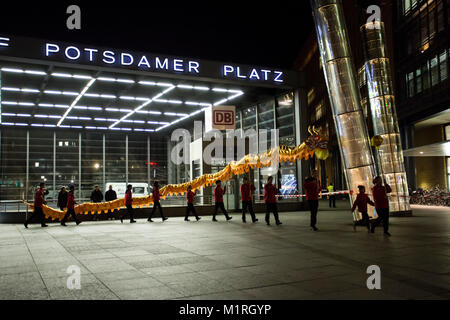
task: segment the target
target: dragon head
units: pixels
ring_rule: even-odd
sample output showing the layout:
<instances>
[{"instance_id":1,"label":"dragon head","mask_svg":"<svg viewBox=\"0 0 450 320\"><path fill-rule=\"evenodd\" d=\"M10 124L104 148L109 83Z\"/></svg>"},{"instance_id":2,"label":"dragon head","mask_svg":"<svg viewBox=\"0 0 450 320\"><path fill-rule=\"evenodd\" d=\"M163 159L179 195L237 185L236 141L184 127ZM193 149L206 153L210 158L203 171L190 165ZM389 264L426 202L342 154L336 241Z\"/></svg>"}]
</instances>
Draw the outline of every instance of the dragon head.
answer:
<instances>
[{"instance_id":1,"label":"dragon head","mask_svg":"<svg viewBox=\"0 0 450 320\"><path fill-rule=\"evenodd\" d=\"M322 134L322 130L318 129L314 126L309 126L308 129L309 134L310 132L310 136L306 139L305 143L307 147L314 151L316 155L318 158L323 160L327 158L328 156L328 140L329 142L328 136Z\"/></svg>"}]
</instances>

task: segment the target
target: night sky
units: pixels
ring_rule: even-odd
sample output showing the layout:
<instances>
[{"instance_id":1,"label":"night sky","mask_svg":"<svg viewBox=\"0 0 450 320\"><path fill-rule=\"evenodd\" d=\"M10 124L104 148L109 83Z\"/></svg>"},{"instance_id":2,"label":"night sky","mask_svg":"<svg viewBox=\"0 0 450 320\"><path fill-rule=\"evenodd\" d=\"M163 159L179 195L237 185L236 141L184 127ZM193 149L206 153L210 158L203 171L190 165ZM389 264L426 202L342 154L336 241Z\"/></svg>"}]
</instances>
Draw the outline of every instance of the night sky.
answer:
<instances>
[{"instance_id":1,"label":"night sky","mask_svg":"<svg viewBox=\"0 0 450 320\"><path fill-rule=\"evenodd\" d=\"M280 68L290 69L303 44L313 30L313 24L309 0L283 1L211 1L207 3L195 1L185 1L181 3L173 1L150 1L145 2L129 1L92 1L88 2L78 1L57 1L30 4L19 1L3 3L0 13L0 33L36 37L50 40L71 41L84 44L145 51L151 53L172 55ZM82 23L80 31L66 29L66 7L72 4L79 4L82 14Z\"/></svg>"}]
</instances>

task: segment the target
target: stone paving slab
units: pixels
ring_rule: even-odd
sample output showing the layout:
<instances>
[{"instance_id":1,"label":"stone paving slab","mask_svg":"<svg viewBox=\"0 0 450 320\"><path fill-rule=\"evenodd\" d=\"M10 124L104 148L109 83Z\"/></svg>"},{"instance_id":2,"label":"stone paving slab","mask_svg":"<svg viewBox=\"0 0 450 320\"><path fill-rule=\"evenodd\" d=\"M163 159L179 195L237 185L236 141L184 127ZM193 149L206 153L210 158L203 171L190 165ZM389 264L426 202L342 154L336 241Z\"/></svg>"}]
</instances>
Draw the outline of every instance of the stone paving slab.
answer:
<instances>
[{"instance_id":1,"label":"stone paving slab","mask_svg":"<svg viewBox=\"0 0 450 320\"><path fill-rule=\"evenodd\" d=\"M44 229L35 224L26 229L21 225L0 225L0 299L80 299L84 300L151 299L242 299L246 300L263 299L450 299L450 209L437 209L414 208L413 217L391 217L391 238L383 236L381 228L371 235L361 226L354 233L348 208L319 210L318 222L319 232L312 232L309 228L308 214L304 212L281 213L282 226L265 226L263 215L257 215L261 222L242 224L237 213L232 221L211 222L211 217L205 217L199 222L185 223L182 218L171 218L163 223L157 219L152 224L143 219L134 224L109 221L86 222L78 226L70 224L66 229L55 223ZM381 269L381 290L369 290L366 285L368 275L365 271L369 265L378 265ZM67 268L72 265L79 266L81 274L81 290L67 289Z\"/></svg>"}]
</instances>

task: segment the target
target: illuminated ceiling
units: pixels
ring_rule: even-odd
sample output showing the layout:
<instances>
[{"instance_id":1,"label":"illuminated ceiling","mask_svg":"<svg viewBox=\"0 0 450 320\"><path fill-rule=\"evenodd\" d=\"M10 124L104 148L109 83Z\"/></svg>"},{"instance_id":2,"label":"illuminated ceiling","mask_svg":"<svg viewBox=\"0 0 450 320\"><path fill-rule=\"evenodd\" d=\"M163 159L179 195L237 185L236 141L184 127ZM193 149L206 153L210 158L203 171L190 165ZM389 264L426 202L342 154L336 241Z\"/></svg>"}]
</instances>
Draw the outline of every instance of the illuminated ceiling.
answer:
<instances>
[{"instance_id":1,"label":"illuminated ceiling","mask_svg":"<svg viewBox=\"0 0 450 320\"><path fill-rule=\"evenodd\" d=\"M65 67L8 62L1 62L1 125L6 126L36 127L149 132L157 132L170 127L194 116L199 116L205 108L216 105L229 105L248 106L258 100L274 96L282 91L272 89L210 82L194 81L172 78L153 77L134 73L115 73L107 71L80 69Z\"/></svg>"}]
</instances>

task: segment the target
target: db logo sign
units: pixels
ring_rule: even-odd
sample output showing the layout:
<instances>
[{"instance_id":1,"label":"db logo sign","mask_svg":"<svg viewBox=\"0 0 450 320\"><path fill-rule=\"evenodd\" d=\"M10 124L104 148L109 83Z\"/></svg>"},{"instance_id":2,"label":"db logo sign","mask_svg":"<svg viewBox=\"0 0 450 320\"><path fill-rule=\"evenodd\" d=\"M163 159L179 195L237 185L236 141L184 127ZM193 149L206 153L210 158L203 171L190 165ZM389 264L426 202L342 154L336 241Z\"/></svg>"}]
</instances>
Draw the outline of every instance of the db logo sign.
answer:
<instances>
[{"instance_id":1,"label":"db logo sign","mask_svg":"<svg viewBox=\"0 0 450 320\"><path fill-rule=\"evenodd\" d=\"M215 109L217 110L213 110L213 125L216 126L223 126L221 125L228 126L234 126L235 122L235 111L233 110L227 110Z\"/></svg>"},{"instance_id":2,"label":"db logo sign","mask_svg":"<svg viewBox=\"0 0 450 320\"><path fill-rule=\"evenodd\" d=\"M209 132L209 131L214 129L219 130L224 130L235 129L235 121L236 115L235 106L213 106L205 110L205 132Z\"/></svg>"}]
</instances>

